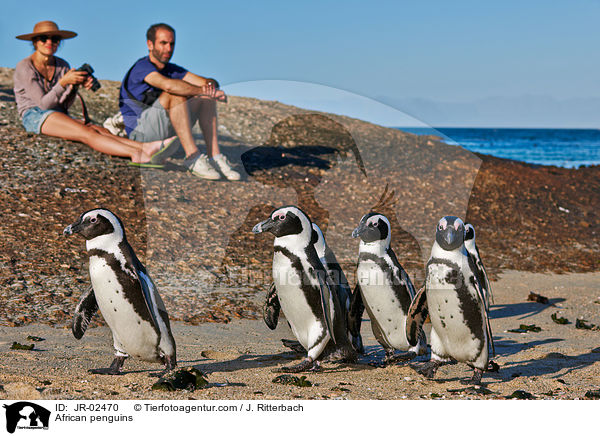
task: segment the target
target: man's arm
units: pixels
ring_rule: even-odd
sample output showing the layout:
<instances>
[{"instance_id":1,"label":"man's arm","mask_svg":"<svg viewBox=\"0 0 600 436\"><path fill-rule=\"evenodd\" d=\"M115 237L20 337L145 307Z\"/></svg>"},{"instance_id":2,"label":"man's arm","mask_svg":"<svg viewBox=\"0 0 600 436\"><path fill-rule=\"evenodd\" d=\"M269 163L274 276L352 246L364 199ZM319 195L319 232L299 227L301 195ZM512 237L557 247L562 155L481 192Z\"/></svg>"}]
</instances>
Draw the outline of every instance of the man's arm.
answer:
<instances>
[{"instance_id":1,"label":"man's arm","mask_svg":"<svg viewBox=\"0 0 600 436\"><path fill-rule=\"evenodd\" d=\"M192 73L187 73L183 79L171 79L155 71L148 74L144 79L145 82L152 86L160 89L171 94L190 97L199 96L225 101L226 97L223 91L218 90L206 83L206 79L196 76L192 79L194 83L185 80Z\"/></svg>"},{"instance_id":2,"label":"man's arm","mask_svg":"<svg viewBox=\"0 0 600 436\"><path fill-rule=\"evenodd\" d=\"M183 78L181 79L193 85L201 87L203 86L210 85L214 85L213 81L209 79L195 74L190 72L187 72Z\"/></svg>"}]
</instances>

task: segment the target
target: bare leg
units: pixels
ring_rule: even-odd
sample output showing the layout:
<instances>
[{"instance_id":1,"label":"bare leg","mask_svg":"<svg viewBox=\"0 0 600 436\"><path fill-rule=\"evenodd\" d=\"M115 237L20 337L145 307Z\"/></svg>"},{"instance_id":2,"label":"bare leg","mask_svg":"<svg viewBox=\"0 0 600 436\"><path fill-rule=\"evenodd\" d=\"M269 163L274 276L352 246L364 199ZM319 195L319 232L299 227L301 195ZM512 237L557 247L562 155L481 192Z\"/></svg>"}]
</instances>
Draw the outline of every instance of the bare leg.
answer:
<instances>
[{"instance_id":1,"label":"bare leg","mask_svg":"<svg viewBox=\"0 0 600 436\"><path fill-rule=\"evenodd\" d=\"M216 101L203 98L195 98L189 100L190 112L192 115L192 119L197 119L205 140L207 148L207 154L209 158L220 153L218 142L217 115Z\"/></svg>"},{"instance_id":2,"label":"bare leg","mask_svg":"<svg viewBox=\"0 0 600 436\"><path fill-rule=\"evenodd\" d=\"M134 147L137 147L141 144L144 149L151 155L158 151L162 145L163 141L159 140L146 143L142 143L129 139L129 138L117 136L113 134L107 129L103 127L95 125L88 125L88 127L94 130L100 134L109 137L126 145ZM176 138L177 137L167 138L168 139Z\"/></svg>"},{"instance_id":3,"label":"bare leg","mask_svg":"<svg viewBox=\"0 0 600 436\"><path fill-rule=\"evenodd\" d=\"M190 113L187 103L187 97L170 94L164 91L159 98L160 103L167 111L172 125L183 147L187 158L198 151L192 133L192 124L190 120Z\"/></svg>"},{"instance_id":4,"label":"bare leg","mask_svg":"<svg viewBox=\"0 0 600 436\"><path fill-rule=\"evenodd\" d=\"M47 117L41 128L41 133L51 136L84 143L97 151L114 156L129 157L134 162L146 162L150 160L150 156L160 147L160 143L157 145L153 143L141 143L133 141L127 143L117 140L115 136L108 136L101 134L93 128L84 125L76 121L65 114L58 112L54 112Z\"/></svg>"}]
</instances>

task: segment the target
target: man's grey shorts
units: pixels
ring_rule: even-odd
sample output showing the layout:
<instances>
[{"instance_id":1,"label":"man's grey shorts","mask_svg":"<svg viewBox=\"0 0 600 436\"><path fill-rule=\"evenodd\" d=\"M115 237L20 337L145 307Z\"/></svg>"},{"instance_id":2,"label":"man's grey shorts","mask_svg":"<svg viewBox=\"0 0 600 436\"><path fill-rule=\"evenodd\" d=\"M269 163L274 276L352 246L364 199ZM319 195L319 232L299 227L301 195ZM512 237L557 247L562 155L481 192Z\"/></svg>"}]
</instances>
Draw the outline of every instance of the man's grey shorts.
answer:
<instances>
[{"instance_id":1,"label":"man's grey shorts","mask_svg":"<svg viewBox=\"0 0 600 436\"><path fill-rule=\"evenodd\" d=\"M158 98L153 104L142 112L139 119L136 127L129 135L130 139L140 142L147 142L165 139L175 135L175 132L166 110L161 104Z\"/></svg>"}]
</instances>

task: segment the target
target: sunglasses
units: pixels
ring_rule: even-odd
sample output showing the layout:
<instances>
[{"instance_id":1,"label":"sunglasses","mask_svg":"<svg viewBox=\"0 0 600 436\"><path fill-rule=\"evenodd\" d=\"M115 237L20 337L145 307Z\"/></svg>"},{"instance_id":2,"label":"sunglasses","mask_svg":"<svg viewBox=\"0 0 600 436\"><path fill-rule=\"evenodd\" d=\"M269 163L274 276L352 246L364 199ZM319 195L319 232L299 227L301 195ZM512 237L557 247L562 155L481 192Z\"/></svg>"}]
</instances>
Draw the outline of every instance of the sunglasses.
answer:
<instances>
[{"instance_id":1,"label":"sunglasses","mask_svg":"<svg viewBox=\"0 0 600 436\"><path fill-rule=\"evenodd\" d=\"M59 43L62 39L60 36L56 35L51 36L49 35L41 35L35 38L45 44L48 39L50 39L54 43Z\"/></svg>"}]
</instances>

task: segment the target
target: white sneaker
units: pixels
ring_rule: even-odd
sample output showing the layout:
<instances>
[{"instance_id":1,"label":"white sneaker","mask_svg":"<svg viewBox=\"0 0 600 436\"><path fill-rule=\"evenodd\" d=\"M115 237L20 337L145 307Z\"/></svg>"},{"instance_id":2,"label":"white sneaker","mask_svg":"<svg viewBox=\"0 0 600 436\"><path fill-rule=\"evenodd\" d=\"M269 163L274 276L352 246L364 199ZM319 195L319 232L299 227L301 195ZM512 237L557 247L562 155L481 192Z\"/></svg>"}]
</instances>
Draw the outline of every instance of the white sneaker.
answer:
<instances>
[{"instance_id":1,"label":"white sneaker","mask_svg":"<svg viewBox=\"0 0 600 436\"><path fill-rule=\"evenodd\" d=\"M219 170L227 179L231 181L235 181L240 180L241 176L239 173L232 169L230 164L227 158L224 154L220 153L220 154L213 156L212 159L215 165Z\"/></svg>"},{"instance_id":2,"label":"white sneaker","mask_svg":"<svg viewBox=\"0 0 600 436\"><path fill-rule=\"evenodd\" d=\"M104 127L111 132L114 136L126 137L125 125L124 122L123 117L120 111L111 117L107 118L103 124Z\"/></svg>"},{"instance_id":3,"label":"white sneaker","mask_svg":"<svg viewBox=\"0 0 600 436\"><path fill-rule=\"evenodd\" d=\"M208 158L206 154L200 154L194 161L186 165L191 173L198 177L205 179L213 180L217 180L221 178L220 174L209 164Z\"/></svg>"}]
</instances>

